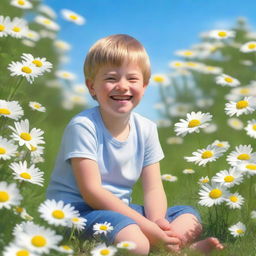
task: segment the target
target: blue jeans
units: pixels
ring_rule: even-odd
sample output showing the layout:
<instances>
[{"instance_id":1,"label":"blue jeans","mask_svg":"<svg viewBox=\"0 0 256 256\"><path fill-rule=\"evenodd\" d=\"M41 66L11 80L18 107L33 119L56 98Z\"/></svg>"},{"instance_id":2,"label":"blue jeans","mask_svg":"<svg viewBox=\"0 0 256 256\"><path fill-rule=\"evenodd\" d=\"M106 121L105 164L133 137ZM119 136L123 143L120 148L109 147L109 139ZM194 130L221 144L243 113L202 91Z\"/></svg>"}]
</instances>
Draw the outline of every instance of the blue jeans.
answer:
<instances>
[{"instance_id":1,"label":"blue jeans","mask_svg":"<svg viewBox=\"0 0 256 256\"><path fill-rule=\"evenodd\" d=\"M71 203L71 205L75 207L75 209L79 211L80 215L87 220L85 229L82 234L82 238L89 239L93 237L93 225L97 223L101 223L108 222L113 226L113 230L107 233L107 235L101 235L101 239L110 244L113 243L118 232L122 229L131 224L137 224L134 220L124 215L114 211L108 210L96 210L90 207L86 204L82 202L78 202L76 203ZM201 222L200 214L193 207L184 205L180 205L178 206L174 206L167 209L166 218L169 222L171 222L180 215L188 213L192 214ZM144 206L133 204L128 205L142 215L145 216Z\"/></svg>"}]
</instances>

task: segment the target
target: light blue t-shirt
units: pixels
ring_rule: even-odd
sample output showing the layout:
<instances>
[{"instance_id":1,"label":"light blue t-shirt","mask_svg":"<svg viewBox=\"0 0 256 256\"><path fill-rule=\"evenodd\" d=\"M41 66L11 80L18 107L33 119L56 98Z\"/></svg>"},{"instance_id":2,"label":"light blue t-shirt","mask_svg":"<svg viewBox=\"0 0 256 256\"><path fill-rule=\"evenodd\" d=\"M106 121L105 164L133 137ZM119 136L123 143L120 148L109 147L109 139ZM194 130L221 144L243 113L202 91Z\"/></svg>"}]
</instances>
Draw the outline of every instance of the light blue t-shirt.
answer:
<instances>
[{"instance_id":1,"label":"light blue t-shirt","mask_svg":"<svg viewBox=\"0 0 256 256\"><path fill-rule=\"evenodd\" d=\"M102 186L122 200L127 204L131 202L131 197L132 187L140 177L143 167L160 161L164 156L158 137L157 128L156 124L148 119L136 113L132 112L130 118L130 130L127 140L122 142L115 139L104 125L98 106L82 112L75 116L69 123L65 129L60 149L47 191L47 198L58 200L62 200L67 203L70 202L85 202L81 195L74 176L71 165L71 158L88 158L96 161L98 165L101 176Z\"/></svg>"}]
</instances>

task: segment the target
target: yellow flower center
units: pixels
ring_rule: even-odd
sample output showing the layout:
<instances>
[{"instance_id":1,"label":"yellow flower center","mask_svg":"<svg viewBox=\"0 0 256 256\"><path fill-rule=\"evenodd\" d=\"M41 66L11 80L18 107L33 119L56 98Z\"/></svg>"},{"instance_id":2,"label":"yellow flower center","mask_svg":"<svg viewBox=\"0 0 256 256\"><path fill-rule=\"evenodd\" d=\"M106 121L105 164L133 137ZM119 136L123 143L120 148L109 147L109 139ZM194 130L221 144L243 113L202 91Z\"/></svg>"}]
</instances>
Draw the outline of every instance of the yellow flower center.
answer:
<instances>
[{"instance_id":1,"label":"yellow flower center","mask_svg":"<svg viewBox=\"0 0 256 256\"><path fill-rule=\"evenodd\" d=\"M256 164L250 164L246 165L246 168L250 170L256 171Z\"/></svg>"},{"instance_id":2,"label":"yellow flower center","mask_svg":"<svg viewBox=\"0 0 256 256\"><path fill-rule=\"evenodd\" d=\"M203 159L211 158L213 156L213 152L208 150L208 151L203 152L201 156Z\"/></svg>"},{"instance_id":3,"label":"yellow flower center","mask_svg":"<svg viewBox=\"0 0 256 256\"><path fill-rule=\"evenodd\" d=\"M200 181L203 183L208 183L209 181L209 179L204 179Z\"/></svg>"},{"instance_id":4,"label":"yellow flower center","mask_svg":"<svg viewBox=\"0 0 256 256\"><path fill-rule=\"evenodd\" d=\"M16 252L16 256L29 256L30 255L29 251L25 250L20 250Z\"/></svg>"},{"instance_id":5,"label":"yellow flower center","mask_svg":"<svg viewBox=\"0 0 256 256\"><path fill-rule=\"evenodd\" d=\"M37 147L32 145L30 145L31 147L30 151L36 151L37 149Z\"/></svg>"},{"instance_id":6,"label":"yellow flower center","mask_svg":"<svg viewBox=\"0 0 256 256\"><path fill-rule=\"evenodd\" d=\"M61 246L64 250L68 250L66 251L72 250L71 247L70 247L67 245L63 245Z\"/></svg>"},{"instance_id":7,"label":"yellow flower center","mask_svg":"<svg viewBox=\"0 0 256 256\"><path fill-rule=\"evenodd\" d=\"M256 48L256 44L254 43L250 43L248 46L249 49L255 49Z\"/></svg>"},{"instance_id":8,"label":"yellow flower center","mask_svg":"<svg viewBox=\"0 0 256 256\"><path fill-rule=\"evenodd\" d=\"M15 211L18 213L24 212L22 211L25 210L21 207L15 207Z\"/></svg>"},{"instance_id":9,"label":"yellow flower center","mask_svg":"<svg viewBox=\"0 0 256 256\"><path fill-rule=\"evenodd\" d=\"M252 129L256 131L256 125L255 123L252 127Z\"/></svg>"},{"instance_id":10,"label":"yellow flower center","mask_svg":"<svg viewBox=\"0 0 256 256\"><path fill-rule=\"evenodd\" d=\"M0 32L5 30L5 26L1 24L0 25Z\"/></svg>"},{"instance_id":11,"label":"yellow flower center","mask_svg":"<svg viewBox=\"0 0 256 256\"><path fill-rule=\"evenodd\" d=\"M230 182L234 181L234 177L230 175L228 177L227 175L224 179L225 182Z\"/></svg>"},{"instance_id":12,"label":"yellow flower center","mask_svg":"<svg viewBox=\"0 0 256 256\"><path fill-rule=\"evenodd\" d=\"M219 144L217 144L215 145L219 147L223 147L225 146L221 143L217 143Z\"/></svg>"},{"instance_id":13,"label":"yellow flower center","mask_svg":"<svg viewBox=\"0 0 256 256\"><path fill-rule=\"evenodd\" d=\"M174 66L178 67L182 66L182 63L178 62L176 62L175 61Z\"/></svg>"},{"instance_id":14,"label":"yellow flower center","mask_svg":"<svg viewBox=\"0 0 256 256\"><path fill-rule=\"evenodd\" d=\"M242 88L244 89L240 89L240 93L243 94L248 94L250 91L250 89L246 88Z\"/></svg>"},{"instance_id":15,"label":"yellow flower center","mask_svg":"<svg viewBox=\"0 0 256 256\"><path fill-rule=\"evenodd\" d=\"M0 108L0 114L6 115L10 115L11 113L8 109L4 108Z\"/></svg>"},{"instance_id":16,"label":"yellow flower center","mask_svg":"<svg viewBox=\"0 0 256 256\"><path fill-rule=\"evenodd\" d=\"M230 201L235 203L236 202L238 201L238 197L234 195L233 195L229 197Z\"/></svg>"},{"instance_id":17,"label":"yellow flower center","mask_svg":"<svg viewBox=\"0 0 256 256\"><path fill-rule=\"evenodd\" d=\"M228 34L224 31L220 31L219 33L218 31L218 36L222 37L226 37L227 35Z\"/></svg>"},{"instance_id":18,"label":"yellow flower center","mask_svg":"<svg viewBox=\"0 0 256 256\"><path fill-rule=\"evenodd\" d=\"M129 243L123 243L123 247L129 247Z\"/></svg>"},{"instance_id":19,"label":"yellow flower center","mask_svg":"<svg viewBox=\"0 0 256 256\"><path fill-rule=\"evenodd\" d=\"M26 172L24 172L20 174L20 178L21 177L25 179L31 179L32 178L30 174Z\"/></svg>"},{"instance_id":20,"label":"yellow flower center","mask_svg":"<svg viewBox=\"0 0 256 256\"><path fill-rule=\"evenodd\" d=\"M3 203L8 201L10 197L8 193L5 191L0 191L0 202Z\"/></svg>"},{"instance_id":21,"label":"yellow flower center","mask_svg":"<svg viewBox=\"0 0 256 256\"><path fill-rule=\"evenodd\" d=\"M224 80L229 83L232 83L233 81L233 79L229 77L225 77Z\"/></svg>"},{"instance_id":22,"label":"yellow flower center","mask_svg":"<svg viewBox=\"0 0 256 256\"><path fill-rule=\"evenodd\" d=\"M187 62L186 64L191 67L194 67L198 65L197 63L191 62Z\"/></svg>"},{"instance_id":23,"label":"yellow flower center","mask_svg":"<svg viewBox=\"0 0 256 256\"><path fill-rule=\"evenodd\" d=\"M194 53L190 51L189 51L185 51L184 54L186 56L190 56Z\"/></svg>"},{"instance_id":24,"label":"yellow flower center","mask_svg":"<svg viewBox=\"0 0 256 256\"><path fill-rule=\"evenodd\" d=\"M26 2L22 0L18 0L18 4L20 5L24 5L25 3Z\"/></svg>"},{"instance_id":25,"label":"yellow flower center","mask_svg":"<svg viewBox=\"0 0 256 256\"><path fill-rule=\"evenodd\" d=\"M15 32L20 32L21 30L21 28L17 27L15 27L11 30Z\"/></svg>"},{"instance_id":26,"label":"yellow flower center","mask_svg":"<svg viewBox=\"0 0 256 256\"><path fill-rule=\"evenodd\" d=\"M34 60L31 62L37 66L38 67L40 67L44 64L39 60Z\"/></svg>"},{"instance_id":27,"label":"yellow flower center","mask_svg":"<svg viewBox=\"0 0 256 256\"><path fill-rule=\"evenodd\" d=\"M52 216L57 219L63 219L65 216L64 212L61 210L55 210L52 212Z\"/></svg>"},{"instance_id":28,"label":"yellow flower center","mask_svg":"<svg viewBox=\"0 0 256 256\"><path fill-rule=\"evenodd\" d=\"M70 76L70 74L68 73L63 73L63 75L65 78L69 78Z\"/></svg>"},{"instance_id":29,"label":"yellow flower center","mask_svg":"<svg viewBox=\"0 0 256 256\"><path fill-rule=\"evenodd\" d=\"M78 222L79 220L79 218L75 217L73 218L72 219L73 222Z\"/></svg>"},{"instance_id":30,"label":"yellow flower center","mask_svg":"<svg viewBox=\"0 0 256 256\"><path fill-rule=\"evenodd\" d=\"M73 20L77 20L78 18L78 16L74 15L69 15L69 17Z\"/></svg>"},{"instance_id":31,"label":"yellow flower center","mask_svg":"<svg viewBox=\"0 0 256 256\"><path fill-rule=\"evenodd\" d=\"M242 229L238 229L236 232L239 234L243 234L244 232Z\"/></svg>"},{"instance_id":32,"label":"yellow flower center","mask_svg":"<svg viewBox=\"0 0 256 256\"><path fill-rule=\"evenodd\" d=\"M2 155L6 153L6 149L1 147L0 148L0 156L2 153Z\"/></svg>"},{"instance_id":33,"label":"yellow flower center","mask_svg":"<svg viewBox=\"0 0 256 256\"><path fill-rule=\"evenodd\" d=\"M52 23L51 20L47 19L44 19L43 23L47 25L51 24Z\"/></svg>"},{"instance_id":34,"label":"yellow flower center","mask_svg":"<svg viewBox=\"0 0 256 256\"><path fill-rule=\"evenodd\" d=\"M194 119L190 121L189 120L188 127L191 128L201 125L199 124L201 124L200 120Z\"/></svg>"},{"instance_id":35,"label":"yellow flower center","mask_svg":"<svg viewBox=\"0 0 256 256\"><path fill-rule=\"evenodd\" d=\"M166 175L165 178L167 179L171 179L173 177L170 175Z\"/></svg>"},{"instance_id":36,"label":"yellow flower center","mask_svg":"<svg viewBox=\"0 0 256 256\"><path fill-rule=\"evenodd\" d=\"M108 230L108 226L104 225L101 225L100 228L100 230L104 230L104 231Z\"/></svg>"},{"instance_id":37,"label":"yellow flower center","mask_svg":"<svg viewBox=\"0 0 256 256\"><path fill-rule=\"evenodd\" d=\"M33 138L32 137L29 133L24 132L20 134L20 138L24 139L23 140L29 141Z\"/></svg>"},{"instance_id":38,"label":"yellow flower center","mask_svg":"<svg viewBox=\"0 0 256 256\"><path fill-rule=\"evenodd\" d=\"M214 199L216 199L222 196L222 191L218 189L213 189L209 194L210 197Z\"/></svg>"},{"instance_id":39,"label":"yellow flower center","mask_svg":"<svg viewBox=\"0 0 256 256\"><path fill-rule=\"evenodd\" d=\"M100 251L100 255L109 255L110 254L110 250L108 249L103 249L101 250Z\"/></svg>"},{"instance_id":40,"label":"yellow flower center","mask_svg":"<svg viewBox=\"0 0 256 256\"><path fill-rule=\"evenodd\" d=\"M251 158L250 155L246 154L240 154L237 158L237 159L242 160L249 160Z\"/></svg>"},{"instance_id":41,"label":"yellow flower center","mask_svg":"<svg viewBox=\"0 0 256 256\"><path fill-rule=\"evenodd\" d=\"M162 83L164 82L164 78L161 76L154 76L154 78L153 78L155 82Z\"/></svg>"},{"instance_id":42,"label":"yellow flower center","mask_svg":"<svg viewBox=\"0 0 256 256\"><path fill-rule=\"evenodd\" d=\"M41 247L45 246L47 242L45 238L43 236L37 235L35 236L31 239L31 243L36 247Z\"/></svg>"},{"instance_id":43,"label":"yellow flower center","mask_svg":"<svg viewBox=\"0 0 256 256\"><path fill-rule=\"evenodd\" d=\"M28 74L32 73L32 69L29 67L25 66L23 67L22 67L21 71Z\"/></svg>"},{"instance_id":44,"label":"yellow flower center","mask_svg":"<svg viewBox=\"0 0 256 256\"><path fill-rule=\"evenodd\" d=\"M214 68L216 67L208 66L205 68L209 71L212 71L216 69Z\"/></svg>"},{"instance_id":45,"label":"yellow flower center","mask_svg":"<svg viewBox=\"0 0 256 256\"><path fill-rule=\"evenodd\" d=\"M236 104L236 108L238 109L242 109L247 107L249 105L248 101L242 100L243 101L238 101Z\"/></svg>"}]
</instances>

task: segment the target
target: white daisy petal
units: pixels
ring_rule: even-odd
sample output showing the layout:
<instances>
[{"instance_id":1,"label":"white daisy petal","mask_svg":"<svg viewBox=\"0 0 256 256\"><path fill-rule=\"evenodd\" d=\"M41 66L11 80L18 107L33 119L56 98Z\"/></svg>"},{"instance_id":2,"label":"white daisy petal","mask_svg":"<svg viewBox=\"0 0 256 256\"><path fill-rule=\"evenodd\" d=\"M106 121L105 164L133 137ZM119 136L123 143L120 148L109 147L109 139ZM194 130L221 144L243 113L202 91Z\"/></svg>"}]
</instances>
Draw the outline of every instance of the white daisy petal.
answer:
<instances>
[{"instance_id":1,"label":"white daisy petal","mask_svg":"<svg viewBox=\"0 0 256 256\"><path fill-rule=\"evenodd\" d=\"M17 151L17 147L11 140L7 140L7 139L0 136L0 160L8 160L12 158L10 157L16 156Z\"/></svg>"},{"instance_id":2,"label":"white daisy petal","mask_svg":"<svg viewBox=\"0 0 256 256\"><path fill-rule=\"evenodd\" d=\"M94 236L95 235L102 234L107 235L107 233L112 231L113 230L113 226L111 226L111 223L105 222L103 223L97 223L93 225Z\"/></svg>"},{"instance_id":3,"label":"white daisy petal","mask_svg":"<svg viewBox=\"0 0 256 256\"><path fill-rule=\"evenodd\" d=\"M78 25L82 25L85 24L86 21L85 18L78 14L70 10L66 9L62 9L61 12L62 15L64 19L65 19L74 23Z\"/></svg>"},{"instance_id":4,"label":"white daisy petal","mask_svg":"<svg viewBox=\"0 0 256 256\"><path fill-rule=\"evenodd\" d=\"M243 223L239 222L235 224L228 228L232 236L233 235L235 237L239 237L244 236L246 231L246 227Z\"/></svg>"},{"instance_id":5,"label":"white daisy petal","mask_svg":"<svg viewBox=\"0 0 256 256\"><path fill-rule=\"evenodd\" d=\"M116 255L114 254L118 251L117 250L116 248L112 246L108 246L104 244L101 244L91 250L91 252L90 252L92 256L111 256Z\"/></svg>"}]
</instances>

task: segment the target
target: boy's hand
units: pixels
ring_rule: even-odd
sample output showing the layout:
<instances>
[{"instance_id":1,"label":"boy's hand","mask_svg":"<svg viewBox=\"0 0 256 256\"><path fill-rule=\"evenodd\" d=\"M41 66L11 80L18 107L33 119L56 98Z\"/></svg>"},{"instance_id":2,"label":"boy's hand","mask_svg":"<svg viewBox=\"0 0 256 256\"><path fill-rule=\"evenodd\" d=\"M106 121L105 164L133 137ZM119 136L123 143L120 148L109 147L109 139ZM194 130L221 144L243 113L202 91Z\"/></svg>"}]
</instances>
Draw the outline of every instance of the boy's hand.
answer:
<instances>
[{"instance_id":1,"label":"boy's hand","mask_svg":"<svg viewBox=\"0 0 256 256\"><path fill-rule=\"evenodd\" d=\"M170 226L168 221L164 218L161 218L155 221L155 223L164 231L170 230Z\"/></svg>"}]
</instances>

